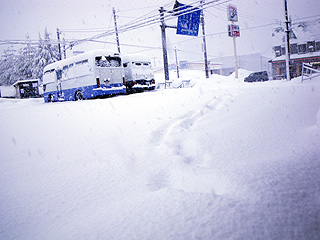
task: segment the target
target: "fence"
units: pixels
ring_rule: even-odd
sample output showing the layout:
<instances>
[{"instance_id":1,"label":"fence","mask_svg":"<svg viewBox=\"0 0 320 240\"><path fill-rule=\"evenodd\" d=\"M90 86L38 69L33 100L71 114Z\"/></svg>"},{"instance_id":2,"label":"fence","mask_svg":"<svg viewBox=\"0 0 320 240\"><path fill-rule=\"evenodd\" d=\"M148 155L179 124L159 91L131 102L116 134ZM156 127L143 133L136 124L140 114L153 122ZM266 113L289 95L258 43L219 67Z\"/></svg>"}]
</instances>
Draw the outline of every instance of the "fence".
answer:
<instances>
[{"instance_id":1,"label":"fence","mask_svg":"<svg viewBox=\"0 0 320 240\"><path fill-rule=\"evenodd\" d=\"M312 66L308 64L304 63L303 62L302 69L302 81L301 79L302 83L304 80L310 79L314 77L320 76L320 70L319 70L312 68Z\"/></svg>"},{"instance_id":2,"label":"fence","mask_svg":"<svg viewBox=\"0 0 320 240\"><path fill-rule=\"evenodd\" d=\"M166 83L162 82L158 83L157 85L157 89L172 88L185 88L192 87L191 82L191 80L189 79L187 80L177 80L173 82L174 81L166 81Z\"/></svg>"}]
</instances>

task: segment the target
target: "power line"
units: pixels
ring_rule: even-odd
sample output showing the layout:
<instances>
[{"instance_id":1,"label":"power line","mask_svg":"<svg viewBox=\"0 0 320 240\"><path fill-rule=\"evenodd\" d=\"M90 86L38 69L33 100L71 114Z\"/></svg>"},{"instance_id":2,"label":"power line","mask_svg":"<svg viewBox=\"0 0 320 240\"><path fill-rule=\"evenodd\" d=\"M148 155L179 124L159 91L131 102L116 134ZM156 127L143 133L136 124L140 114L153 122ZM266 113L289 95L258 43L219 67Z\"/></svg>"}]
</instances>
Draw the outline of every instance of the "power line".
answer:
<instances>
[{"instance_id":1,"label":"power line","mask_svg":"<svg viewBox=\"0 0 320 240\"><path fill-rule=\"evenodd\" d=\"M160 17L158 13L153 15L153 11L147 14L147 15L151 14L149 17L145 18L138 18L133 21L130 22L125 25L119 26L119 28L118 32L121 33L128 31L134 30L138 28L141 28L153 25L160 22ZM77 44L88 41L93 39L97 39L105 36L115 34L115 30L110 30L99 34L95 35L89 38L86 38L78 40L73 43L71 43L71 47ZM197 5L192 8L193 9L188 9L184 11L179 13L179 15L187 14L197 10L200 6L198 2L193 3ZM214 3L217 3L221 1L219 0L211 0L203 4L203 9L207 8ZM176 18L176 17L173 12L173 11L169 14L164 16L164 21L169 20L175 18ZM222 3L228 2L231 0L227 0Z\"/></svg>"},{"instance_id":2,"label":"power line","mask_svg":"<svg viewBox=\"0 0 320 240\"><path fill-rule=\"evenodd\" d=\"M18 44L25 45L29 44L34 45L39 44L39 40L0 40L0 45L11 44ZM267 26L278 25L278 23L274 22L275 23L271 23L260 25L244 28L240 29L244 31L246 30L250 30L252 29L265 27ZM193 38L187 39L169 44L170 45L178 44L184 42L195 40L201 37L195 37ZM228 33L226 32L228 31L224 31L222 32L210 34L206 34L206 37L219 35ZM69 43L71 43L78 40L70 39L64 39ZM57 42L58 41L54 39L50 39L50 41L52 44L56 44ZM103 43L103 41L99 41L94 39L88 39L88 41L96 42L100 42ZM126 44L129 46L137 46L139 45L134 45ZM296 19L299 20L301 19Z\"/></svg>"},{"instance_id":3,"label":"power line","mask_svg":"<svg viewBox=\"0 0 320 240\"><path fill-rule=\"evenodd\" d=\"M251 27L243 28L240 30L243 31L249 30L253 29L260 28L268 26L277 25L277 23L267 23L269 24L260 25ZM175 45L181 43L195 40L201 38L201 36L196 36L198 37L195 37L191 39L187 39L180 41L169 44L170 45ZM221 32L210 34L206 34L206 37L222 35L222 34L226 34L229 32L227 31L223 31Z\"/></svg>"},{"instance_id":4,"label":"power line","mask_svg":"<svg viewBox=\"0 0 320 240\"><path fill-rule=\"evenodd\" d=\"M123 33L129 31L154 25L160 22L160 18L158 10L153 10L144 15L140 17L136 18L132 21L119 27L119 33ZM96 32L94 31L101 33L90 37L76 40L74 39L66 39L67 44L74 45L84 42L88 41L92 41L100 38L109 36L115 34L114 29L110 28L110 22L108 28L98 28L76 29L63 29L60 31L66 32L70 32L74 33L76 32L85 33ZM209 8L214 8L222 11L222 5L224 5L231 0L224 1L220 0L213 0L211 1L207 1L204 5L204 10L211 15L215 17L219 18L207 10ZM0 45L14 45L18 44L23 45L28 45L26 44L34 45L39 44L39 40L0 40ZM278 25L280 22L274 22L261 25L250 27L240 29L243 30L247 30L269 26L274 25ZM166 21L173 19L177 17L171 12L164 16ZM316 15L295 19L294 23L295 22L305 19L315 18L320 16L320 14ZM170 44L171 45L177 44L188 41L192 41L197 39L200 37L195 37L185 40L184 40ZM226 31L212 34L206 34L206 36L214 36L228 33ZM189 8L188 12L183 12L180 14L186 14L196 10L197 9L191 10ZM140 46L129 44L125 44L128 46L133 46L142 47L144 46ZM193 2L196 6L193 7L195 8L198 6L199 2ZM51 40L52 45L58 42L55 40ZM148 51L149 49L158 49L158 47L149 47ZM164 6L169 6L170 3L168 3ZM242 14L242 11L239 12Z\"/></svg>"},{"instance_id":5,"label":"power line","mask_svg":"<svg viewBox=\"0 0 320 240\"><path fill-rule=\"evenodd\" d=\"M320 17L320 14L315 15L306 17L304 17L295 19L295 21L304 20L302 19L316 18Z\"/></svg>"}]
</instances>

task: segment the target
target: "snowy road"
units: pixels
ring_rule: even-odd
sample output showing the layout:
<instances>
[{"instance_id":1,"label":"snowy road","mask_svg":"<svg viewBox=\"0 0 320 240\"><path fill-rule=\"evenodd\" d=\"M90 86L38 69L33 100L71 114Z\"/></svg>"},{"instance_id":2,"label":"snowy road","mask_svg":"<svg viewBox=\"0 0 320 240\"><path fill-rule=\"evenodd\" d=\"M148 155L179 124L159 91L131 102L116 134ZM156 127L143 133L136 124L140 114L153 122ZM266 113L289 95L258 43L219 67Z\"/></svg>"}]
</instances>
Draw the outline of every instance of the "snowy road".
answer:
<instances>
[{"instance_id":1,"label":"snowy road","mask_svg":"<svg viewBox=\"0 0 320 240\"><path fill-rule=\"evenodd\" d=\"M320 78L302 84L298 81L273 81L261 83L246 84L214 75L212 79L198 82L192 89L172 89L105 99L47 104L39 100L16 100L0 99L0 184L0 239L320 239Z\"/></svg>"}]
</instances>

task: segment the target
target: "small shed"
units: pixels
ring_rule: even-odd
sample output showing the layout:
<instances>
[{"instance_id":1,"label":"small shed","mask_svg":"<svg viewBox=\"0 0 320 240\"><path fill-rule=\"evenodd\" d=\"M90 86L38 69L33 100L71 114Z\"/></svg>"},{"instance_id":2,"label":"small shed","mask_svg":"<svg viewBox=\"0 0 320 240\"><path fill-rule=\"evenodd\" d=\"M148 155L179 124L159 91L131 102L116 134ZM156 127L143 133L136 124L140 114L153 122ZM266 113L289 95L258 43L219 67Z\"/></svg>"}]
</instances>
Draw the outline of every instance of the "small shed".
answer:
<instances>
[{"instance_id":1,"label":"small shed","mask_svg":"<svg viewBox=\"0 0 320 240\"><path fill-rule=\"evenodd\" d=\"M31 98L40 97L39 88L39 79L28 79L26 80L20 80L13 84L16 90L16 98Z\"/></svg>"}]
</instances>

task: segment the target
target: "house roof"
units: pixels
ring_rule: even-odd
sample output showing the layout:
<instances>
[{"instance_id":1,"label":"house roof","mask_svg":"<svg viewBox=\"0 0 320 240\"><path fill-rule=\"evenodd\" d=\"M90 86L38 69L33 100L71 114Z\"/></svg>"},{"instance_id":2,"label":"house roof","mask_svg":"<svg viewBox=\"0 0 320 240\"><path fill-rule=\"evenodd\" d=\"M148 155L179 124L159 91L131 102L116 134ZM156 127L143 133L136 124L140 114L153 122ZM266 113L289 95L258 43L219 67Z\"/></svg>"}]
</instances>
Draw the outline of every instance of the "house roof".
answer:
<instances>
[{"instance_id":1,"label":"house roof","mask_svg":"<svg viewBox=\"0 0 320 240\"><path fill-rule=\"evenodd\" d=\"M13 85L14 87L18 85L19 84L28 83L33 82L31 83L35 82L39 82L39 79L27 79L25 80L20 80L14 83Z\"/></svg>"},{"instance_id":2,"label":"house roof","mask_svg":"<svg viewBox=\"0 0 320 240\"><path fill-rule=\"evenodd\" d=\"M294 54L290 55L290 59L292 60L294 59L311 58L316 57L320 57L320 52L308 52L310 53L300 54ZM272 62L280 61L284 61L286 58L285 54L280 56L273 59L272 58Z\"/></svg>"}]
</instances>

